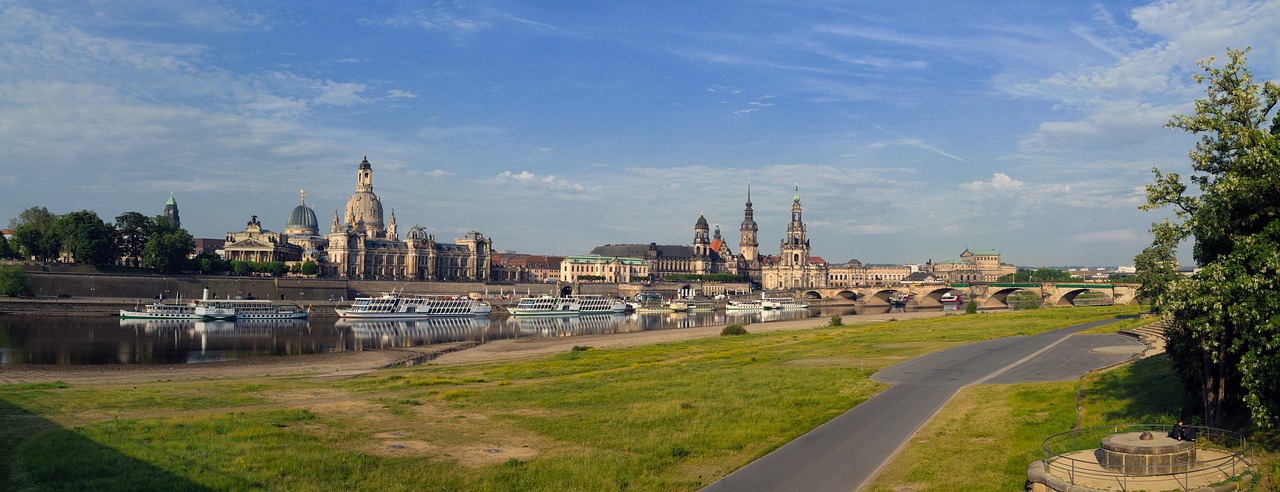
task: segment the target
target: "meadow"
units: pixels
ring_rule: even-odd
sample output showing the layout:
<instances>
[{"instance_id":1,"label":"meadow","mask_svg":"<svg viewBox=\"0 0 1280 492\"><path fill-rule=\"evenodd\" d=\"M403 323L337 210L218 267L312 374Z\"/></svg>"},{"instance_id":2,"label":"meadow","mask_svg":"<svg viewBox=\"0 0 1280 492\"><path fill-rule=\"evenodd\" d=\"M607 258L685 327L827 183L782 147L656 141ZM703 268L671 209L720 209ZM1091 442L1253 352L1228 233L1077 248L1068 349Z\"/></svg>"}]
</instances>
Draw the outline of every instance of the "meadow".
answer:
<instances>
[{"instance_id":1,"label":"meadow","mask_svg":"<svg viewBox=\"0 0 1280 492\"><path fill-rule=\"evenodd\" d=\"M36 490L696 490L875 395L886 387L867 378L876 370L922 354L978 340L1034 333L1138 312L1132 307L1090 307L963 315L845 326L822 326L807 330L729 336L607 350L581 345L561 354L502 362L393 368L351 378L279 377L80 386L61 383L0 386L0 482L8 490ZM1161 421L1178 412L1181 402L1177 392L1124 392L1108 388L1147 386L1146 379L1167 377L1167 362L1155 357L1074 382L972 387L963 390L898 456L869 490L1021 490L1027 464L1038 457L1040 440L1077 425L1077 396L1083 383L1090 398L1086 426L1111 421ZM962 473L969 477L960 485L949 480Z\"/></svg>"}]
</instances>

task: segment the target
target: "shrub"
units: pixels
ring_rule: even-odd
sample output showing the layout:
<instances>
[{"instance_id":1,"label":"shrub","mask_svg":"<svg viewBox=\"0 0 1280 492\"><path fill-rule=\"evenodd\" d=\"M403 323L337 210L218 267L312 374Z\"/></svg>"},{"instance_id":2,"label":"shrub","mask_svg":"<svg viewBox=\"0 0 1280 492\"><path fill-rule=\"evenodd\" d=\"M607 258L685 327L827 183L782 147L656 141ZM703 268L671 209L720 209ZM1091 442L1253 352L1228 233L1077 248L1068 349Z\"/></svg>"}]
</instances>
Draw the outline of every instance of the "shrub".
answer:
<instances>
[{"instance_id":1,"label":"shrub","mask_svg":"<svg viewBox=\"0 0 1280 492\"><path fill-rule=\"evenodd\" d=\"M966 305L965 312L967 314L975 314L977 311L977 305L976 300L971 299Z\"/></svg>"},{"instance_id":2,"label":"shrub","mask_svg":"<svg viewBox=\"0 0 1280 492\"><path fill-rule=\"evenodd\" d=\"M721 336L744 335L748 334L748 333L744 326L737 324L729 325L722 329Z\"/></svg>"},{"instance_id":3,"label":"shrub","mask_svg":"<svg viewBox=\"0 0 1280 492\"><path fill-rule=\"evenodd\" d=\"M591 349L591 347L587 346L580 346L576 345L572 347L571 351L575 352L579 352L586 351Z\"/></svg>"},{"instance_id":4,"label":"shrub","mask_svg":"<svg viewBox=\"0 0 1280 492\"><path fill-rule=\"evenodd\" d=\"M838 327L843 326L842 318L838 315L833 315L830 320L830 326L834 327Z\"/></svg>"}]
</instances>

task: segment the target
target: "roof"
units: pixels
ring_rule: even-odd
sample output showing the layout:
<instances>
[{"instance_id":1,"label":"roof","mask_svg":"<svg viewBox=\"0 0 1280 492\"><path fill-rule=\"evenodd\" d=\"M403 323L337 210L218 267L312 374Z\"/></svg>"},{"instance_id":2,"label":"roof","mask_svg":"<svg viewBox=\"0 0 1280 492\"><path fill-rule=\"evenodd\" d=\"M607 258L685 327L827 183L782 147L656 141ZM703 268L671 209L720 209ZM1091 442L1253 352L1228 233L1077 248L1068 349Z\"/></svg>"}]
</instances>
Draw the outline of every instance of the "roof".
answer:
<instances>
[{"instance_id":1,"label":"roof","mask_svg":"<svg viewBox=\"0 0 1280 492\"><path fill-rule=\"evenodd\" d=\"M600 264L611 263L615 261L630 265L641 265L645 264L645 260L641 258L613 257L596 255L581 255L579 256L566 256L564 259L565 262L582 264Z\"/></svg>"},{"instance_id":2,"label":"roof","mask_svg":"<svg viewBox=\"0 0 1280 492\"><path fill-rule=\"evenodd\" d=\"M604 256L647 258L650 247L656 248L657 257L693 257L692 247L684 245L658 245L652 243L648 244L624 244L596 246L589 254Z\"/></svg>"},{"instance_id":3,"label":"roof","mask_svg":"<svg viewBox=\"0 0 1280 492\"><path fill-rule=\"evenodd\" d=\"M560 264L564 259L564 257L544 255L538 255L507 253L500 253L492 255L491 264L510 266L533 267L553 268L558 269Z\"/></svg>"},{"instance_id":4,"label":"roof","mask_svg":"<svg viewBox=\"0 0 1280 492\"><path fill-rule=\"evenodd\" d=\"M823 265L827 264L826 259L825 261L822 257L816 256L810 256L808 261L812 264L816 264Z\"/></svg>"},{"instance_id":5,"label":"roof","mask_svg":"<svg viewBox=\"0 0 1280 492\"><path fill-rule=\"evenodd\" d=\"M725 244L723 239L716 239L711 242L710 246L710 250L713 251L719 252Z\"/></svg>"},{"instance_id":6,"label":"roof","mask_svg":"<svg viewBox=\"0 0 1280 492\"><path fill-rule=\"evenodd\" d=\"M997 250L991 249L966 249L965 253L966 252L972 255L979 256L999 256L1000 254Z\"/></svg>"}]
</instances>

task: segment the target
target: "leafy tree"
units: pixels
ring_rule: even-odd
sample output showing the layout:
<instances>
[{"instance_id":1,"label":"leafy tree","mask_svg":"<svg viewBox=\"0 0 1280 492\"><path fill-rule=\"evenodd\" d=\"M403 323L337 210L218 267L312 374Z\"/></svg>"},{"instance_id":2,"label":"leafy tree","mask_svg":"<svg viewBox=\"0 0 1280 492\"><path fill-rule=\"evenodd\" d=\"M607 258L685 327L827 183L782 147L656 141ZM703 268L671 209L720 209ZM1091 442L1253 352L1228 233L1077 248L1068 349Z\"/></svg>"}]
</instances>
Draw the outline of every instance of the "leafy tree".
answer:
<instances>
[{"instance_id":1,"label":"leafy tree","mask_svg":"<svg viewBox=\"0 0 1280 492\"><path fill-rule=\"evenodd\" d=\"M53 226L59 217L49 212L46 208L33 206L20 213L19 217L10 220L10 227L14 241L22 257L35 259L47 262L57 260L61 247L61 239Z\"/></svg>"},{"instance_id":2,"label":"leafy tree","mask_svg":"<svg viewBox=\"0 0 1280 492\"><path fill-rule=\"evenodd\" d=\"M31 291L31 279L21 265L11 265L0 268L0 292L11 297L24 293Z\"/></svg>"},{"instance_id":3,"label":"leafy tree","mask_svg":"<svg viewBox=\"0 0 1280 492\"><path fill-rule=\"evenodd\" d=\"M998 279L999 282L1008 283L1047 282L1051 282L1068 281L1072 278L1069 272L1050 268L1031 269L1027 268L1018 268L1016 273L1004 275Z\"/></svg>"},{"instance_id":4,"label":"leafy tree","mask_svg":"<svg viewBox=\"0 0 1280 492\"><path fill-rule=\"evenodd\" d=\"M77 263L97 266L111 264L115 260L114 228L101 220L95 212L82 210L64 215L55 222L53 227L62 241L61 251L72 258Z\"/></svg>"},{"instance_id":5,"label":"leafy tree","mask_svg":"<svg viewBox=\"0 0 1280 492\"><path fill-rule=\"evenodd\" d=\"M144 266L153 268L163 273L174 273L182 270L187 263L187 259L195 252L195 242L191 235L183 229L173 227L167 218L156 216L152 234L144 248L142 256Z\"/></svg>"},{"instance_id":6,"label":"leafy tree","mask_svg":"<svg viewBox=\"0 0 1280 492\"><path fill-rule=\"evenodd\" d=\"M310 259L308 259L302 263L300 273L304 275L317 275L319 268L317 263Z\"/></svg>"},{"instance_id":7,"label":"leafy tree","mask_svg":"<svg viewBox=\"0 0 1280 492\"><path fill-rule=\"evenodd\" d=\"M142 265L142 254L154 227L154 219L137 212L127 212L115 218L116 244L117 249L128 265L136 267Z\"/></svg>"},{"instance_id":8,"label":"leafy tree","mask_svg":"<svg viewBox=\"0 0 1280 492\"><path fill-rule=\"evenodd\" d=\"M0 235L0 259L9 259L17 257L17 256L11 247L9 240L2 235Z\"/></svg>"},{"instance_id":9,"label":"leafy tree","mask_svg":"<svg viewBox=\"0 0 1280 492\"><path fill-rule=\"evenodd\" d=\"M1215 67L1212 58L1198 63L1204 72L1193 77L1206 88L1206 97L1196 101L1193 115L1174 115L1168 125L1200 136L1190 155L1194 174L1187 180L1199 190L1191 193L1179 175L1154 169L1155 182L1146 187L1147 202L1142 209L1172 208L1175 218L1152 224L1153 244L1134 259L1144 283L1141 293L1171 318L1167 349L1176 370L1203 413L1205 426L1221 426L1238 413L1247 414L1256 425L1267 428L1280 422L1280 356L1274 348L1280 345L1280 188L1275 184L1280 172L1280 117L1274 111L1280 98L1280 87L1271 82L1256 84L1246 65L1246 51L1228 50L1225 67ZM1193 258L1202 270L1190 277L1170 273L1178 242L1193 238Z\"/></svg>"}]
</instances>

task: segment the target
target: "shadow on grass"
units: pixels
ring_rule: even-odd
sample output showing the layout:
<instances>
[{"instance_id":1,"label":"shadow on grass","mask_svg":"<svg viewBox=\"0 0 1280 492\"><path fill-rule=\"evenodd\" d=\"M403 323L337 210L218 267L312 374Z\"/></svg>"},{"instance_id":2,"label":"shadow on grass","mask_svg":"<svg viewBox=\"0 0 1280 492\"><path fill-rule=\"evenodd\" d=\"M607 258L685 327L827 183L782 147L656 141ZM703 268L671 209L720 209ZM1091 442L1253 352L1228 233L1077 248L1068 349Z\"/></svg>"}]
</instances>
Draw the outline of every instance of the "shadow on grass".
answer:
<instances>
[{"instance_id":1,"label":"shadow on grass","mask_svg":"<svg viewBox=\"0 0 1280 492\"><path fill-rule=\"evenodd\" d=\"M0 490L128 490L203 491L209 489L147 463L125 455L1 399L0 400Z\"/></svg>"},{"instance_id":2,"label":"shadow on grass","mask_svg":"<svg viewBox=\"0 0 1280 492\"><path fill-rule=\"evenodd\" d=\"M1102 417L1110 423L1172 423L1184 409L1185 397L1181 380L1174 374L1167 354L1162 354L1133 361L1120 371L1112 371L1098 375L1096 380L1086 389L1093 406L1103 406ZM1116 406L1110 406L1101 402L1110 402Z\"/></svg>"}]
</instances>

